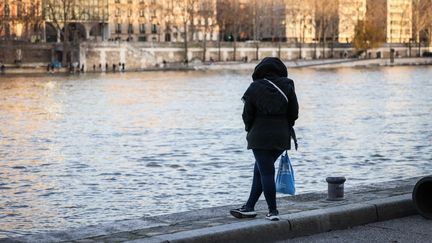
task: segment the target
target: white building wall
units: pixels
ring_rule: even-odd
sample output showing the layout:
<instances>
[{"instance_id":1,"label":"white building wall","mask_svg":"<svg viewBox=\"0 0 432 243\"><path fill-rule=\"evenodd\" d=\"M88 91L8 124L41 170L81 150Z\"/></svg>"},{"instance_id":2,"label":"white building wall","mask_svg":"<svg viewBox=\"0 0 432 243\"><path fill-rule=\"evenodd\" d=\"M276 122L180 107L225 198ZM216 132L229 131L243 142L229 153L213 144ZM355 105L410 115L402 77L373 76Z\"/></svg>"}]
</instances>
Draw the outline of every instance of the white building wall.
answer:
<instances>
[{"instance_id":1,"label":"white building wall","mask_svg":"<svg viewBox=\"0 0 432 243\"><path fill-rule=\"evenodd\" d=\"M412 2L409 0L387 0L387 43L408 43L412 36Z\"/></svg>"},{"instance_id":2,"label":"white building wall","mask_svg":"<svg viewBox=\"0 0 432 243\"><path fill-rule=\"evenodd\" d=\"M363 21L365 17L366 13L366 0L339 0L339 6L338 10L339 16L339 34L338 38L340 43L349 43L353 40L355 32L355 27L359 21Z\"/></svg>"}]
</instances>

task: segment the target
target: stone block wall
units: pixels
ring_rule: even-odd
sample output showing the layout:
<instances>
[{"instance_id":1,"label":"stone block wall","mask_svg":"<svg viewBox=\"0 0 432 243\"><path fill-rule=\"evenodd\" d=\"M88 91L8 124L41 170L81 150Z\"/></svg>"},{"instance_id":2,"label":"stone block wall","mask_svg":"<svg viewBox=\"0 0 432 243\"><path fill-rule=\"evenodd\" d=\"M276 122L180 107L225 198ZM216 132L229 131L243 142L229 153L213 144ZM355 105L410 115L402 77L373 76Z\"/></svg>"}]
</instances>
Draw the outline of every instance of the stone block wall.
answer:
<instances>
[{"instance_id":1,"label":"stone block wall","mask_svg":"<svg viewBox=\"0 0 432 243\"><path fill-rule=\"evenodd\" d=\"M110 71L113 64L125 63L127 70L139 70L161 66L164 61L171 65L177 65L184 61L184 43L180 43L164 42L160 43L144 42L85 42L80 44L79 59L80 64L84 64L85 70L92 70L94 64L99 71L100 65L104 71L107 63ZM312 44L303 44L301 47L294 44L282 43L271 43L267 42L257 43L237 42L235 48L236 52L235 59L237 61L245 60L249 61L258 60L268 56L280 56L281 59L288 60L299 59L300 50L302 59L312 59L316 53L316 58L322 58L323 54L323 50L322 46L315 46ZM21 50L21 64L29 63L33 65L41 64L45 65L58 55L61 48L55 43L39 43L35 44L27 43L5 42L0 42L0 62L8 64L14 64L17 59L17 49ZM234 61L234 42L208 42L206 46L206 61ZM203 42L190 42L188 45L188 58L189 62L201 62L203 55ZM355 54L355 50L346 45L336 45L333 49L333 58L340 58L350 57ZM383 47L368 51L370 58L389 58L390 46L383 46ZM397 53L397 57L408 57L410 52L409 48L405 45L393 45L391 46ZM411 46L411 56L414 57L418 54L418 48ZM327 59L330 56L332 51L329 45L325 50ZM428 48L422 47L422 52L428 50Z\"/></svg>"},{"instance_id":2,"label":"stone block wall","mask_svg":"<svg viewBox=\"0 0 432 243\"><path fill-rule=\"evenodd\" d=\"M20 63L47 63L51 62L52 52L53 47L49 44L36 44L24 43L4 42L0 42L0 62L7 64L14 64L20 60Z\"/></svg>"},{"instance_id":3,"label":"stone block wall","mask_svg":"<svg viewBox=\"0 0 432 243\"><path fill-rule=\"evenodd\" d=\"M87 67L92 67L94 63L98 68L100 63L103 69L107 63L110 71L113 64L125 63L128 70L138 70L161 66L164 61L168 63L180 63L184 61L184 55L185 49L183 43L145 43L123 42L90 42L86 43L82 43L80 49L81 50L80 61ZM281 43L280 45L277 43L236 43L235 54L235 60L234 59L234 43L224 43L208 42L206 50L206 61L214 60L215 61L228 61L255 60L268 56L279 56L284 60L290 60L299 58L300 47L291 44ZM202 43L188 43L188 58L189 62L201 62L203 57L203 47ZM317 57L321 57L323 52L322 48L313 48L310 44L301 46L302 58L307 59L312 59L316 50ZM333 53L334 57L342 57L345 52L349 57L354 51L350 48L334 48ZM326 57L330 56L331 49L326 47Z\"/></svg>"}]
</instances>

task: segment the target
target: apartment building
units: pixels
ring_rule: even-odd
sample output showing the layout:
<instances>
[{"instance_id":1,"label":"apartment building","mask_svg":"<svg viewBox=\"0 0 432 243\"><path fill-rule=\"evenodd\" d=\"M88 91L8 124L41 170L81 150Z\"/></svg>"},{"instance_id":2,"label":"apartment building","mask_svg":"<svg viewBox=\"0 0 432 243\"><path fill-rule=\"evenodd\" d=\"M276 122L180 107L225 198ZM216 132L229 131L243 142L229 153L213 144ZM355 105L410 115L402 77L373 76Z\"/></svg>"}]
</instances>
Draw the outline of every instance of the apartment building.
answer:
<instances>
[{"instance_id":1,"label":"apartment building","mask_svg":"<svg viewBox=\"0 0 432 243\"><path fill-rule=\"evenodd\" d=\"M359 21L364 21L366 14L366 0L339 0L338 10L339 18L339 28L338 39L340 43L351 43L354 37L355 32L355 28Z\"/></svg>"},{"instance_id":2,"label":"apartment building","mask_svg":"<svg viewBox=\"0 0 432 243\"><path fill-rule=\"evenodd\" d=\"M383 41L390 43L406 43L413 39L413 11L412 0L220 0L67 0L68 8L63 8L59 0L2 0L0 4L0 40L53 41L61 41L60 31L66 21L83 40L120 40L144 42L184 42L185 38L195 41L209 40L217 41L221 33L226 40L235 35L239 40L286 41L292 43L312 43L324 40L328 41L331 35L334 40L335 32L339 43L350 43L353 39L357 23L366 19L371 20L383 31ZM337 22L336 26L325 30L331 32L324 36L319 26L327 21ZM327 6L337 4L337 18L329 19Z\"/></svg>"},{"instance_id":3,"label":"apartment building","mask_svg":"<svg viewBox=\"0 0 432 243\"><path fill-rule=\"evenodd\" d=\"M194 40L199 41L204 39L209 40L217 40L219 29L216 19L216 0L205 0L197 1L187 0L183 1L167 0L110 0L109 5L109 40L119 40L151 42L183 42L187 35L188 40Z\"/></svg>"},{"instance_id":4,"label":"apartment building","mask_svg":"<svg viewBox=\"0 0 432 243\"><path fill-rule=\"evenodd\" d=\"M67 35L71 41L71 39L76 40L101 39L105 39L107 30L107 25L109 17L108 8L108 0L68 0L64 2L56 0L42 0L42 6L44 14L46 42L61 42ZM66 24L68 27L68 32L63 31Z\"/></svg>"},{"instance_id":5,"label":"apartment building","mask_svg":"<svg viewBox=\"0 0 432 243\"><path fill-rule=\"evenodd\" d=\"M386 43L407 43L411 40L412 36L412 0L387 0L387 32Z\"/></svg>"},{"instance_id":6,"label":"apartment building","mask_svg":"<svg viewBox=\"0 0 432 243\"><path fill-rule=\"evenodd\" d=\"M4 0L0 2L0 40L24 40L33 42L41 40L43 38L41 32L37 31L42 27L43 23L42 14L42 5L40 0Z\"/></svg>"},{"instance_id":7,"label":"apartment building","mask_svg":"<svg viewBox=\"0 0 432 243\"><path fill-rule=\"evenodd\" d=\"M315 16L315 12L314 5L309 1L291 0L287 0L286 8L285 13L286 13L285 28L286 38L288 42L295 43L313 43L316 39Z\"/></svg>"}]
</instances>

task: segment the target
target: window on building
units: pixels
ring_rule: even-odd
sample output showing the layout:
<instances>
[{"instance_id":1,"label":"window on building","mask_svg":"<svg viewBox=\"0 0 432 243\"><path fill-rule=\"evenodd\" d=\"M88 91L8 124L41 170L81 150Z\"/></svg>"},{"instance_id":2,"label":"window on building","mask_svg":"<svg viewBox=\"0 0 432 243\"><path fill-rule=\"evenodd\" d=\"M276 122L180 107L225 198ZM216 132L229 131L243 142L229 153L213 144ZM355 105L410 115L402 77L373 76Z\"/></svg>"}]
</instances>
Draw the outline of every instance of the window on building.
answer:
<instances>
[{"instance_id":1,"label":"window on building","mask_svg":"<svg viewBox=\"0 0 432 243\"><path fill-rule=\"evenodd\" d=\"M115 0L115 3L120 3L120 0Z\"/></svg>"},{"instance_id":2,"label":"window on building","mask_svg":"<svg viewBox=\"0 0 432 243\"><path fill-rule=\"evenodd\" d=\"M11 34L10 27L9 23L6 23L5 26L5 34L6 36L10 36Z\"/></svg>"},{"instance_id":3,"label":"window on building","mask_svg":"<svg viewBox=\"0 0 432 243\"><path fill-rule=\"evenodd\" d=\"M117 22L115 31L117 34L121 34L121 25L122 24L118 23Z\"/></svg>"},{"instance_id":4,"label":"window on building","mask_svg":"<svg viewBox=\"0 0 432 243\"><path fill-rule=\"evenodd\" d=\"M117 17L121 15L121 9L120 8L116 8L115 14Z\"/></svg>"},{"instance_id":5,"label":"window on building","mask_svg":"<svg viewBox=\"0 0 432 243\"><path fill-rule=\"evenodd\" d=\"M132 9L128 9L128 17L131 17L132 15Z\"/></svg>"},{"instance_id":6,"label":"window on building","mask_svg":"<svg viewBox=\"0 0 432 243\"><path fill-rule=\"evenodd\" d=\"M141 34L145 34L146 30L145 32L145 25L146 24L142 23L139 25L139 29Z\"/></svg>"},{"instance_id":7,"label":"window on building","mask_svg":"<svg viewBox=\"0 0 432 243\"><path fill-rule=\"evenodd\" d=\"M133 25L130 23L129 22L128 29L128 34L133 34L134 33L133 29Z\"/></svg>"},{"instance_id":8,"label":"window on building","mask_svg":"<svg viewBox=\"0 0 432 243\"><path fill-rule=\"evenodd\" d=\"M10 11L9 4L5 4L4 7L4 15L5 17L9 17L10 13Z\"/></svg>"},{"instance_id":9,"label":"window on building","mask_svg":"<svg viewBox=\"0 0 432 243\"><path fill-rule=\"evenodd\" d=\"M128 0L128 3L131 4L132 4L132 0Z\"/></svg>"},{"instance_id":10,"label":"window on building","mask_svg":"<svg viewBox=\"0 0 432 243\"><path fill-rule=\"evenodd\" d=\"M157 25L156 24L152 24L152 26L151 30L152 34L156 34L157 32Z\"/></svg>"},{"instance_id":11,"label":"window on building","mask_svg":"<svg viewBox=\"0 0 432 243\"><path fill-rule=\"evenodd\" d=\"M140 17L144 17L145 15L145 10L144 9L140 9L139 14Z\"/></svg>"},{"instance_id":12,"label":"window on building","mask_svg":"<svg viewBox=\"0 0 432 243\"><path fill-rule=\"evenodd\" d=\"M171 40L171 35L168 33L166 33L165 36L165 42L170 42Z\"/></svg>"},{"instance_id":13,"label":"window on building","mask_svg":"<svg viewBox=\"0 0 432 243\"><path fill-rule=\"evenodd\" d=\"M17 17L20 17L18 18L22 17L22 5L21 1L18 1L17 6L17 10L16 8L17 13Z\"/></svg>"},{"instance_id":14,"label":"window on building","mask_svg":"<svg viewBox=\"0 0 432 243\"><path fill-rule=\"evenodd\" d=\"M138 39L138 41L142 41L143 42L147 41L147 37L145 36L139 36Z\"/></svg>"},{"instance_id":15,"label":"window on building","mask_svg":"<svg viewBox=\"0 0 432 243\"><path fill-rule=\"evenodd\" d=\"M36 9L34 4L32 4L30 8L30 16L34 17L36 12Z\"/></svg>"}]
</instances>

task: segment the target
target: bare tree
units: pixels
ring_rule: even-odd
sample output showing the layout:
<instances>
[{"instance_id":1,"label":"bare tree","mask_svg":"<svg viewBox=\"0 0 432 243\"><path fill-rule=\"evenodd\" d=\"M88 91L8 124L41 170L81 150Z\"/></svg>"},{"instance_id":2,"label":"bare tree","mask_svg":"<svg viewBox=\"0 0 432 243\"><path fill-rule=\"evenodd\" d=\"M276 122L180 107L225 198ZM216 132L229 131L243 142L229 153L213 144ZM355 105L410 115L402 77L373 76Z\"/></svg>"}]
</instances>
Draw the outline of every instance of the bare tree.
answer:
<instances>
[{"instance_id":1,"label":"bare tree","mask_svg":"<svg viewBox=\"0 0 432 243\"><path fill-rule=\"evenodd\" d=\"M43 5L45 21L51 24L57 33L57 42L63 42L62 63L73 62L78 53L80 41L87 39L88 32L86 30L83 23L88 23L90 24L103 22L107 19L107 15L105 15L105 10L107 10L108 5L108 1L104 0L85 1L81 0L44 0ZM100 10L102 6L104 10L102 13L94 11L92 10L96 9Z\"/></svg>"},{"instance_id":2,"label":"bare tree","mask_svg":"<svg viewBox=\"0 0 432 243\"><path fill-rule=\"evenodd\" d=\"M286 0L287 7L286 12L288 23L284 23L290 27L291 31L288 35L289 38L294 38L295 42L299 48L299 52L298 59L303 59L302 52L303 45L306 41L306 35L308 32L314 25L314 10L313 6L314 0Z\"/></svg>"},{"instance_id":3,"label":"bare tree","mask_svg":"<svg viewBox=\"0 0 432 243\"><path fill-rule=\"evenodd\" d=\"M233 0L235 1L230 1L232 4L229 9L231 9L232 13L233 14L229 16L229 19L232 24L233 46L233 61L236 61L237 43L239 30L239 26L241 22L240 17L240 10L239 1L237 0Z\"/></svg>"},{"instance_id":4,"label":"bare tree","mask_svg":"<svg viewBox=\"0 0 432 243\"><path fill-rule=\"evenodd\" d=\"M11 37L20 39L21 40L28 40L31 35L35 34L39 34L40 26L42 22L42 18L40 1L36 0L28 3L24 3L21 1L10 1L0 0L0 36L4 35L6 40L11 38ZM12 26L19 27L18 33L12 33Z\"/></svg>"},{"instance_id":5,"label":"bare tree","mask_svg":"<svg viewBox=\"0 0 432 243\"><path fill-rule=\"evenodd\" d=\"M75 0L45 0L45 14L47 21L52 23L55 28L57 32L57 43L63 38L63 54L62 61L64 66L68 62L67 57L69 53L70 45L70 24L75 17L76 19L76 14L73 8L74 6Z\"/></svg>"},{"instance_id":6,"label":"bare tree","mask_svg":"<svg viewBox=\"0 0 432 243\"><path fill-rule=\"evenodd\" d=\"M315 0L315 21L318 27L318 35L319 39L322 44L323 52L323 57L326 58L325 52L325 48L327 43L328 37L331 37L332 43L337 35L338 15L338 0Z\"/></svg>"},{"instance_id":7,"label":"bare tree","mask_svg":"<svg viewBox=\"0 0 432 243\"><path fill-rule=\"evenodd\" d=\"M199 8L199 12L198 12L201 19L202 20L204 21L204 25L202 29L203 31L203 52L202 61L205 62L206 60L206 55L207 47L206 49L207 39L207 35L211 33L212 33L215 22L211 20L214 15L215 6L213 0L201 0Z\"/></svg>"},{"instance_id":8,"label":"bare tree","mask_svg":"<svg viewBox=\"0 0 432 243\"><path fill-rule=\"evenodd\" d=\"M44 22L41 10L41 2L39 1L34 1L27 5L27 7L24 11L24 15L22 20L24 24L24 33L26 34L26 38L32 40L39 41L41 37L42 33L43 26L42 26ZM34 37L37 39L32 39Z\"/></svg>"},{"instance_id":9,"label":"bare tree","mask_svg":"<svg viewBox=\"0 0 432 243\"><path fill-rule=\"evenodd\" d=\"M253 0L253 4L250 9L251 10L252 22L252 33L253 39L254 41L258 41L260 38L261 29L262 21L261 15L259 9L260 6L258 4L261 2L258 0Z\"/></svg>"},{"instance_id":10,"label":"bare tree","mask_svg":"<svg viewBox=\"0 0 432 243\"><path fill-rule=\"evenodd\" d=\"M421 50L422 34L427 36L427 32L429 31L432 26L432 20L430 16L432 15L432 1L428 0L412 0L412 16L413 36L413 40L417 43L418 47L418 55L421 55Z\"/></svg>"},{"instance_id":11,"label":"bare tree","mask_svg":"<svg viewBox=\"0 0 432 243\"><path fill-rule=\"evenodd\" d=\"M403 42L402 38L404 31L405 30L410 28L410 24L412 24L410 20L412 8L411 10L411 2L409 1L405 2L400 3L401 11L402 9L400 21L399 36L399 43L401 43Z\"/></svg>"},{"instance_id":12,"label":"bare tree","mask_svg":"<svg viewBox=\"0 0 432 243\"><path fill-rule=\"evenodd\" d=\"M227 27L227 23L226 16L227 12L224 6L224 0L217 0L216 5L216 12L217 10L216 20L219 24L221 28L220 27L218 38L218 61L221 61L221 43L224 38L226 33L225 31Z\"/></svg>"},{"instance_id":13,"label":"bare tree","mask_svg":"<svg viewBox=\"0 0 432 243\"><path fill-rule=\"evenodd\" d=\"M353 41L353 45L358 51L362 51L366 52L370 49L379 47L381 45L383 37L379 35L382 33L379 28L370 21L369 20L365 20L363 21L359 21L356 26L355 31L355 35Z\"/></svg>"},{"instance_id":14,"label":"bare tree","mask_svg":"<svg viewBox=\"0 0 432 243\"><path fill-rule=\"evenodd\" d=\"M272 41L273 43L276 39L278 42L278 57L281 58L281 43L286 40L286 5L285 0L272 0L272 5L271 12L273 17L271 22L272 26L271 25L272 33Z\"/></svg>"},{"instance_id":15,"label":"bare tree","mask_svg":"<svg viewBox=\"0 0 432 243\"><path fill-rule=\"evenodd\" d=\"M184 32L184 60L187 65L188 62L188 41L193 38L194 30L193 28L194 24L194 19L197 1L198 0L180 0L176 2L176 3L180 11L180 18L183 26ZM189 38L190 34L189 35L189 30L190 30L192 38Z\"/></svg>"},{"instance_id":16,"label":"bare tree","mask_svg":"<svg viewBox=\"0 0 432 243\"><path fill-rule=\"evenodd\" d=\"M10 9L10 5L6 2L3 0L0 3L0 36L4 36L5 39L8 39L10 36L9 30L9 23L12 21Z\"/></svg>"},{"instance_id":17,"label":"bare tree","mask_svg":"<svg viewBox=\"0 0 432 243\"><path fill-rule=\"evenodd\" d=\"M246 28L249 24L248 20L249 16L248 12L249 10L248 6L238 0L220 0L218 3L218 21L222 26L222 34L227 36L228 40L233 42L233 53L232 58L235 62L237 59L237 40L245 38L247 28Z\"/></svg>"},{"instance_id":18,"label":"bare tree","mask_svg":"<svg viewBox=\"0 0 432 243\"><path fill-rule=\"evenodd\" d=\"M339 0L339 23L340 23L338 31L339 33L339 42L343 42L348 43L353 40L354 34L354 29L358 22L365 19L366 13L366 1L350 0Z\"/></svg>"},{"instance_id":19,"label":"bare tree","mask_svg":"<svg viewBox=\"0 0 432 243\"><path fill-rule=\"evenodd\" d=\"M385 28L386 24L386 16L381 13L386 13L387 6L385 0L375 0L367 3L366 14L364 19L358 21L355 27L355 31L353 41L353 45L356 50L367 53L368 50L372 48L376 48L386 41L386 32Z\"/></svg>"}]
</instances>

